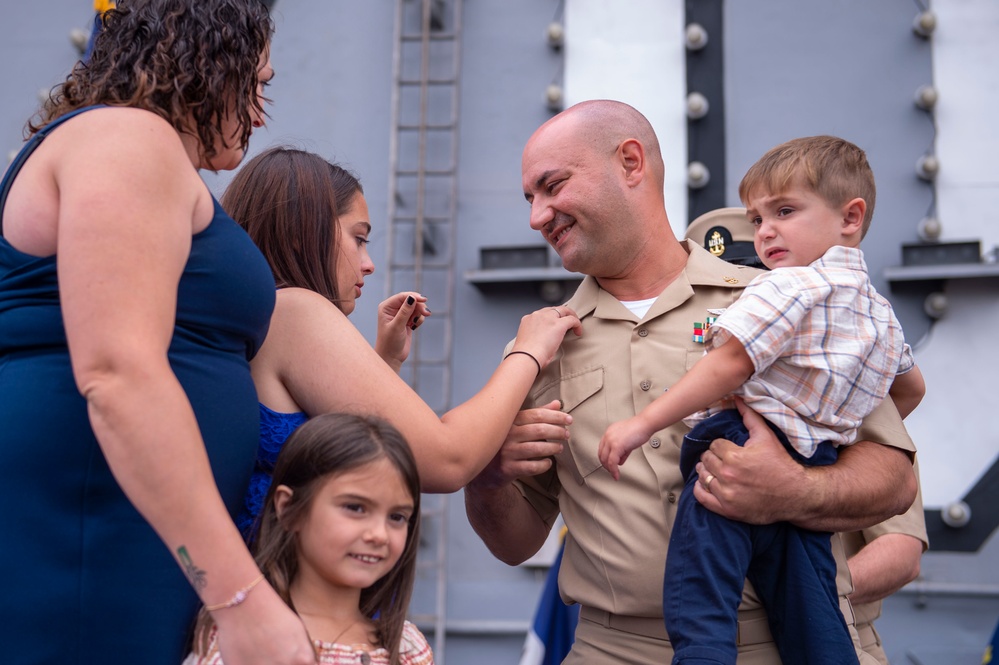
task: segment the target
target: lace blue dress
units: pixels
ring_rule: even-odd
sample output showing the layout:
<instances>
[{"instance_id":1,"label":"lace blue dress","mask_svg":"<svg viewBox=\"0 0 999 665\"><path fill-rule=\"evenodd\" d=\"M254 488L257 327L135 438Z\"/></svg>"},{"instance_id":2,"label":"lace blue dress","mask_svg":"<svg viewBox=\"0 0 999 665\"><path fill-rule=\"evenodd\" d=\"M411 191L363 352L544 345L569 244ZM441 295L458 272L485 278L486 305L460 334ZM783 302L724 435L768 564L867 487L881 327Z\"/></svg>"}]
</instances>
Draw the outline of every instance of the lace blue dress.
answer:
<instances>
[{"instance_id":1,"label":"lace blue dress","mask_svg":"<svg viewBox=\"0 0 999 665\"><path fill-rule=\"evenodd\" d=\"M242 508L236 522L241 532L248 541L252 541L256 533L256 521L263 507L265 498L270 487L272 475L277 457L284 443L296 428L305 422L308 418L305 413L283 413L274 411L260 403L260 434L256 460L248 489L244 499Z\"/></svg>"},{"instance_id":2,"label":"lace blue dress","mask_svg":"<svg viewBox=\"0 0 999 665\"><path fill-rule=\"evenodd\" d=\"M187 637L200 602L170 552L118 487L92 431L86 405L75 384L61 315L56 256L36 257L17 251L2 236L2 209L11 180L45 134L70 117L65 115L27 144L0 183L0 461L0 568L6 573L0 597L0 647L3 663L133 663L177 665L187 653ZM220 493L233 515L239 510L253 467L259 431L257 399L247 363L263 340L274 304L274 282L267 263L246 234L216 203L214 218L205 230L193 236L189 259L179 282L175 330L168 352L169 360L194 409ZM170 423L150 420L148 427L171 427ZM119 331L124 340L131 332Z\"/></svg>"}]
</instances>

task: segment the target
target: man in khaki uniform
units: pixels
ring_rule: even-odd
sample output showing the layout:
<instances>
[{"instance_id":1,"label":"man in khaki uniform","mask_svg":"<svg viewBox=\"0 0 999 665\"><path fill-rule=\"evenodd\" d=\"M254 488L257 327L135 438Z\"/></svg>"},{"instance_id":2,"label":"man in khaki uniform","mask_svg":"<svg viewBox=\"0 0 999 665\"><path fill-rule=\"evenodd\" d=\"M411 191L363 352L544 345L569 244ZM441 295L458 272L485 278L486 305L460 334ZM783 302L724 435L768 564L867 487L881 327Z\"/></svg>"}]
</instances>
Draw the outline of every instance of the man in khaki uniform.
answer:
<instances>
[{"instance_id":1,"label":"man in khaki uniform","mask_svg":"<svg viewBox=\"0 0 999 665\"><path fill-rule=\"evenodd\" d=\"M497 558L515 565L537 552L560 511L568 528L559 586L564 600L582 605L575 643L566 663L662 664L673 657L662 620L662 584L667 544L682 483L678 466L682 424L656 434L622 469L621 481L614 481L597 460L598 442L608 424L633 415L679 378L704 352L693 331L714 309L726 307L756 273L754 269L726 264L692 243L679 243L670 229L663 198L664 167L657 139L646 118L626 104L603 101L578 104L545 123L528 142L523 159L523 187L531 209L531 223L558 252L566 268L588 275L568 304L582 319L584 334L564 342L559 355L539 376L526 406L518 417L506 444L487 469L466 489L466 510L474 528ZM859 442L844 450L835 466L805 468L794 462L758 416L748 409L745 417L752 436L744 448L718 440L702 458L695 497L710 509L734 519L756 523L788 520L804 527L831 531L858 530L905 511L916 496L910 442L892 405L888 401L866 420ZM756 596L747 585L739 625L740 664L780 663Z\"/></svg>"}]
</instances>

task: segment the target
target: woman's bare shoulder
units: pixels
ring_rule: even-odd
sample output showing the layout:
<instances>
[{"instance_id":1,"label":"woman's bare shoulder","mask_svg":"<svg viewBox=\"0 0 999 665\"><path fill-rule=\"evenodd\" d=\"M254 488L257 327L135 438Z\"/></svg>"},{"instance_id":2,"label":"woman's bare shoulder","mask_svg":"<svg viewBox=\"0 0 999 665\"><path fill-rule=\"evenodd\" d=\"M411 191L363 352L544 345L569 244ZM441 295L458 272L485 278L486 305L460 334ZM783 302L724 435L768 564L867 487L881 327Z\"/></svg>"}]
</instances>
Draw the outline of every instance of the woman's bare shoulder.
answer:
<instances>
[{"instance_id":1,"label":"woman's bare shoulder","mask_svg":"<svg viewBox=\"0 0 999 665\"><path fill-rule=\"evenodd\" d=\"M67 120L58 131L53 132L52 137L64 136L67 146L77 145L81 143L97 143L121 149L126 149L137 142L140 147L149 144L160 144L174 150L182 150L180 136L176 129L163 118L153 112L138 108L105 106L89 110Z\"/></svg>"},{"instance_id":2,"label":"woman's bare shoulder","mask_svg":"<svg viewBox=\"0 0 999 665\"><path fill-rule=\"evenodd\" d=\"M268 342L274 339L303 341L327 338L334 336L342 341L357 332L341 310L325 297L308 289L292 287L278 289L268 337Z\"/></svg>"}]
</instances>

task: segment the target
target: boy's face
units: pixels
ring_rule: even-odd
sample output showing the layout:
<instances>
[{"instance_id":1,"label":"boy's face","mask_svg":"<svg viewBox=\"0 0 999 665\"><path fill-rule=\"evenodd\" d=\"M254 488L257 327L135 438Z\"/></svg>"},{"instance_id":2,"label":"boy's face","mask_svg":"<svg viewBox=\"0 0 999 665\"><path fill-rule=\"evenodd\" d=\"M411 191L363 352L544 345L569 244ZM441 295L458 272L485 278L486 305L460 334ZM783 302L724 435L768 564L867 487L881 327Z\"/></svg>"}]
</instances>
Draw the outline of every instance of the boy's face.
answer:
<instances>
[{"instance_id":1,"label":"boy's face","mask_svg":"<svg viewBox=\"0 0 999 665\"><path fill-rule=\"evenodd\" d=\"M775 194L760 190L752 191L746 202L748 220L754 227L754 243L757 254L768 268L795 266L805 266L820 258L830 247L838 245L856 247L859 242L859 234L844 233L848 226L844 211L831 206L821 197L806 187L798 185L793 185L784 192Z\"/></svg>"}]
</instances>

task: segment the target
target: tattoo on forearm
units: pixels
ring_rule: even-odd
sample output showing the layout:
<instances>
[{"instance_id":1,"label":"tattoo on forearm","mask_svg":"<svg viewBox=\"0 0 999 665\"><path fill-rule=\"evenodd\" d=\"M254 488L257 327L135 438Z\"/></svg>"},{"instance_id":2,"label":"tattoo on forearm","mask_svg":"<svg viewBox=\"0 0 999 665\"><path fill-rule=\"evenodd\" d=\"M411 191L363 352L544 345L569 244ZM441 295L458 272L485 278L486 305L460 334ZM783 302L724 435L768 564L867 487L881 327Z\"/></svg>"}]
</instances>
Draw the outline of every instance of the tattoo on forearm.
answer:
<instances>
[{"instance_id":1,"label":"tattoo on forearm","mask_svg":"<svg viewBox=\"0 0 999 665\"><path fill-rule=\"evenodd\" d=\"M185 546L181 546L177 551L178 558L189 581L196 591L200 593L204 588L207 583L206 578L206 572L195 565L187 551Z\"/></svg>"}]
</instances>

